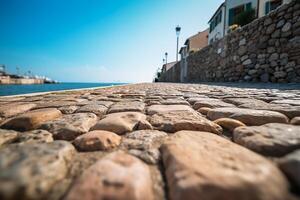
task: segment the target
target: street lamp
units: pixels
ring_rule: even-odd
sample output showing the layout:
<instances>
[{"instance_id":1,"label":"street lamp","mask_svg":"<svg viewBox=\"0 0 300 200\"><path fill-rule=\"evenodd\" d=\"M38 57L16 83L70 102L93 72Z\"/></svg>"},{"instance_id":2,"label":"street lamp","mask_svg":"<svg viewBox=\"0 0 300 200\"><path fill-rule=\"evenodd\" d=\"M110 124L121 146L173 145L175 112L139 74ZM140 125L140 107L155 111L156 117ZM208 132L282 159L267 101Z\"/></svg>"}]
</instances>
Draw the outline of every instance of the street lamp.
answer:
<instances>
[{"instance_id":1,"label":"street lamp","mask_svg":"<svg viewBox=\"0 0 300 200\"><path fill-rule=\"evenodd\" d=\"M168 57L168 53L166 51L165 56L165 60L167 65L168 63L167 59Z\"/></svg>"},{"instance_id":2,"label":"street lamp","mask_svg":"<svg viewBox=\"0 0 300 200\"><path fill-rule=\"evenodd\" d=\"M182 28L178 25L175 29L176 31L177 39L177 43L176 58L176 62L178 62L178 57L179 43L179 37L181 29Z\"/></svg>"}]
</instances>

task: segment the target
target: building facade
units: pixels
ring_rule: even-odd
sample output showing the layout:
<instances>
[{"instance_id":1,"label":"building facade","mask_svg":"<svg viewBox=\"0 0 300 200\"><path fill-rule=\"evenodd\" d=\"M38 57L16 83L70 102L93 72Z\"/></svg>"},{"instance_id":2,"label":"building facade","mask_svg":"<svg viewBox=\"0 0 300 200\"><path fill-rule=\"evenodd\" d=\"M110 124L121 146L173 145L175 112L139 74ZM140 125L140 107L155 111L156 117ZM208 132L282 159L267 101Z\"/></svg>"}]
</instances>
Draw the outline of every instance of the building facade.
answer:
<instances>
[{"instance_id":1,"label":"building facade","mask_svg":"<svg viewBox=\"0 0 300 200\"><path fill-rule=\"evenodd\" d=\"M224 37L225 33L225 20L226 10L225 1L217 10L210 20L209 23L210 26L209 31L208 38L209 44L210 44L215 41Z\"/></svg>"},{"instance_id":2,"label":"building facade","mask_svg":"<svg viewBox=\"0 0 300 200\"><path fill-rule=\"evenodd\" d=\"M293 0L259 0L259 6L258 17L262 17L268 14L273 10L274 10L283 4L289 3Z\"/></svg>"},{"instance_id":3,"label":"building facade","mask_svg":"<svg viewBox=\"0 0 300 200\"><path fill-rule=\"evenodd\" d=\"M188 67L187 59L189 55L202 49L208 45L208 39L209 29L206 30L198 33L197 34L190 37L185 41L185 46L180 49L181 60L180 65L181 73L180 80L183 82L185 82L187 75L187 65Z\"/></svg>"},{"instance_id":4,"label":"building facade","mask_svg":"<svg viewBox=\"0 0 300 200\"><path fill-rule=\"evenodd\" d=\"M245 11L249 11L254 9L255 13L255 18L263 17L271 12L271 11L276 9L283 4L289 3L293 0L225 0L220 6L209 21L210 26L208 39L210 44L217 40L222 38L228 34L230 28L235 22L238 15Z\"/></svg>"}]
</instances>

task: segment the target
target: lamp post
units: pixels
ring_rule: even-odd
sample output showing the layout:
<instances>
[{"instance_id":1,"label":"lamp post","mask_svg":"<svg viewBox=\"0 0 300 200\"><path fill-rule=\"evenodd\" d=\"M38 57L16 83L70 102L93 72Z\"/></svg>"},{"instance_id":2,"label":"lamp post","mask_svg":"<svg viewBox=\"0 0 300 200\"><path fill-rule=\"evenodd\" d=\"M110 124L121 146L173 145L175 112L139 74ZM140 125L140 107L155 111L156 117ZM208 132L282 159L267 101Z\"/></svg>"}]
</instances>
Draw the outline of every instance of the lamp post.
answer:
<instances>
[{"instance_id":1,"label":"lamp post","mask_svg":"<svg viewBox=\"0 0 300 200\"><path fill-rule=\"evenodd\" d=\"M178 56L179 42L179 37L181 29L181 28L179 25L175 28L177 37L177 42L176 57L176 62L178 62Z\"/></svg>"},{"instance_id":2,"label":"lamp post","mask_svg":"<svg viewBox=\"0 0 300 200\"><path fill-rule=\"evenodd\" d=\"M168 63L167 59L168 57L168 53L166 51L165 56L165 60L167 65Z\"/></svg>"}]
</instances>

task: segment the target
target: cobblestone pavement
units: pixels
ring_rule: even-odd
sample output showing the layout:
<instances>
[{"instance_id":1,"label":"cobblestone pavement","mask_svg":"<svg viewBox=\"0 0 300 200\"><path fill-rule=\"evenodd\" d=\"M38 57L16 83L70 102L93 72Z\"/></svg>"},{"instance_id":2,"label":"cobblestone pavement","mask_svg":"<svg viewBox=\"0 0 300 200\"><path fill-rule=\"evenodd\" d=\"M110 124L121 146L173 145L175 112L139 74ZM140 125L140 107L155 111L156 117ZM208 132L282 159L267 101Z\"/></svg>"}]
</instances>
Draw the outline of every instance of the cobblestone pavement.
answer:
<instances>
[{"instance_id":1,"label":"cobblestone pavement","mask_svg":"<svg viewBox=\"0 0 300 200\"><path fill-rule=\"evenodd\" d=\"M157 200L166 199L179 200L183 199L192 200L196 199L207 200L280 200L299 199L300 180L300 91L295 84L278 90L271 86L266 89L257 89L253 87L233 87L238 85L162 84L138 84L91 90L73 91L45 94L36 96L0 97L0 199L48 199L87 200L102 199Z\"/></svg>"}]
</instances>

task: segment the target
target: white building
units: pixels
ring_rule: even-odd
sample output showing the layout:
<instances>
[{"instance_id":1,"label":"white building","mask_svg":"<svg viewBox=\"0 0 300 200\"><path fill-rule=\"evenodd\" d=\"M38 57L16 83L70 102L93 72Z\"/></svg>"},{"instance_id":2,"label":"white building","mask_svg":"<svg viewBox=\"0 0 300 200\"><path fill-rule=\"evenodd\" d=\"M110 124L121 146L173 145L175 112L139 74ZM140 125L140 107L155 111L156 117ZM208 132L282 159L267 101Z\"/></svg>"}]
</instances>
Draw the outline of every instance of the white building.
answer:
<instances>
[{"instance_id":1,"label":"white building","mask_svg":"<svg viewBox=\"0 0 300 200\"><path fill-rule=\"evenodd\" d=\"M221 39L225 34L225 18L226 8L225 3L226 2L222 3L209 21L210 26L209 31L208 40L209 44L210 44L216 40Z\"/></svg>"},{"instance_id":2,"label":"white building","mask_svg":"<svg viewBox=\"0 0 300 200\"><path fill-rule=\"evenodd\" d=\"M209 44L225 36L228 32L230 26L234 24L235 18L241 13L248 10L255 9L255 17L260 17L264 16L281 5L285 3L291 2L291 0L225 0L220 6L209 21L210 27L209 40Z\"/></svg>"}]
</instances>

